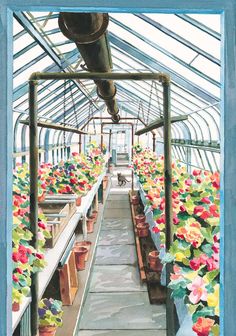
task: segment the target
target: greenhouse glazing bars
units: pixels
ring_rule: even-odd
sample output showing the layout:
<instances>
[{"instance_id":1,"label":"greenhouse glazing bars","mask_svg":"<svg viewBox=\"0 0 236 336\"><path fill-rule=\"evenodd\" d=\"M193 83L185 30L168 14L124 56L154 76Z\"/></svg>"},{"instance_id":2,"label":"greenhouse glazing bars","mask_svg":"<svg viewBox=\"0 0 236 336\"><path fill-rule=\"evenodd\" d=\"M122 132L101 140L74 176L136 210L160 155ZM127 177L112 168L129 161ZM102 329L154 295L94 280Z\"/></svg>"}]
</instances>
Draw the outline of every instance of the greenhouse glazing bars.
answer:
<instances>
[{"instance_id":1,"label":"greenhouse glazing bars","mask_svg":"<svg viewBox=\"0 0 236 336\"><path fill-rule=\"evenodd\" d=\"M163 85L163 105L164 127L164 150L165 154L164 167L165 195L166 201L165 206L166 228L166 246L170 246L172 238L171 227L172 229L172 195L171 178L172 174L171 163L171 134L170 111L170 75L163 73L75 73L45 73L35 72L30 76L29 83L29 99L30 155L30 220L33 237L33 245L37 248L38 242L37 238L38 224L38 178L37 174L38 170L38 145L37 122L37 92L38 80L52 80L81 79L88 79L97 80L101 79L124 80L157 80ZM36 336L38 331L38 275L36 272L32 280L32 284L31 323L31 330L32 336ZM170 291L168 291L167 300L167 336L175 336L174 325L174 304L170 297ZM167 285L170 271L170 268L167 272Z\"/></svg>"}]
</instances>

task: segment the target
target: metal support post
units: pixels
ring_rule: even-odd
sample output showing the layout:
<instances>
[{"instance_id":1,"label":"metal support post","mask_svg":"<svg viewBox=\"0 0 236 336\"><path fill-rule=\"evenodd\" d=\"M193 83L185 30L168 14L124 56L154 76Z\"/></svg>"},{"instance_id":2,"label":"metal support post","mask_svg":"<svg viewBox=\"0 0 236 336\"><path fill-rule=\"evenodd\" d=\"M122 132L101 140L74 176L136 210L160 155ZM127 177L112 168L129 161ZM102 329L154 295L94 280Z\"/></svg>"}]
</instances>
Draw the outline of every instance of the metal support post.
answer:
<instances>
[{"instance_id":1,"label":"metal support post","mask_svg":"<svg viewBox=\"0 0 236 336\"><path fill-rule=\"evenodd\" d=\"M131 153L131 161L133 161L133 154L134 138L134 127L132 123L131 128L131 133L132 131L131 138L131 148L132 146ZM134 173L132 168L132 180L131 189L133 193L134 190Z\"/></svg>"},{"instance_id":2,"label":"metal support post","mask_svg":"<svg viewBox=\"0 0 236 336\"><path fill-rule=\"evenodd\" d=\"M164 168L165 190L165 212L166 234L166 252L168 252L173 241L172 226L173 221L172 198L172 176L171 153L171 126L170 103L170 85L169 81L163 81L163 91L164 125ZM171 300L171 291L167 286L166 314L166 322L167 336L176 336L175 327L175 308L174 303L172 298ZM173 266L171 262L166 265L166 283L168 287L170 280L170 276Z\"/></svg>"},{"instance_id":3,"label":"metal support post","mask_svg":"<svg viewBox=\"0 0 236 336\"><path fill-rule=\"evenodd\" d=\"M29 80L29 116L30 138L30 225L31 231L33 235L32 240L32 244L37 251L38 247L38 183L38 141L37 118L37 81L33 80ZM38 271L37 273L32 274L31 293L32 300L31 305L31 335L36 336L38 333Z\"/></svg>"}]
</instances>

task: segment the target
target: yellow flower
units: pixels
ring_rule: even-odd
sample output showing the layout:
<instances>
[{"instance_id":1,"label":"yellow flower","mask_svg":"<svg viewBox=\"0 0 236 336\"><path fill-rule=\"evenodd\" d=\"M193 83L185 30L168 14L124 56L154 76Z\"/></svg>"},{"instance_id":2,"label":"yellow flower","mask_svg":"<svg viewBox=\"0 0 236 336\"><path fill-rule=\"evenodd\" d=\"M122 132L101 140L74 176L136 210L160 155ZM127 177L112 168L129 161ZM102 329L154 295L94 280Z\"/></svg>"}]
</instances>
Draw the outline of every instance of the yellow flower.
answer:
<instances>
[{"instance_id":1,"label":"yellow flower","mask_svg":"<svg viewBox=\"0 0 236 336\"><path fill-rule=\"evenodd\" d=\"M177 252L175 255L175 260L179 262L183 262L182 261L185 257L185 255L181 252Z\"/></svg>"},{"instance_id":2,"label":"yellow flower","mask_svg":"<svg viewBox=\"0 0 236 336\"><path fill-rule=\"evenodd\" d=\"M207 299L208 306L213 307L215 307L215 314L219 316L219 284L216 284L214 287L214 293L212 293L208 294Z\"/></svg>"}]
</instances>

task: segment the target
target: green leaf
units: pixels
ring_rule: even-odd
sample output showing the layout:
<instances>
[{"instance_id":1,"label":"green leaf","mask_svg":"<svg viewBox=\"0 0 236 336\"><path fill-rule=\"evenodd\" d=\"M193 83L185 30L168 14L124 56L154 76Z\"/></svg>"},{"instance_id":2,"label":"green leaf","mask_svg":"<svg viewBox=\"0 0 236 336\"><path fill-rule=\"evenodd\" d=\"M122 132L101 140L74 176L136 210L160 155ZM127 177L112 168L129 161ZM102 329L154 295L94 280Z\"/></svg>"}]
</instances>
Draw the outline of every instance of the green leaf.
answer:
<instances>
[{"instance_id":1,"label":"green leaf","mask_svg":"<svg viewBox=\"0 0 236 336\"><path fill-rule=\"evenodd\" d=\"M184 298L186 294L186 289L182 287L180 287L177 289L172 291L171 297L174 298Z\"/></svg>"},{"instance_id":2,"label":"green leaf","mask_svg":"<svg viewBox=\"0 0 236 336\"><path fill-rule=\"evenodd\" d=\"M199 317L214 316L215 316L214 309L213 307L205 307L202 309L197 311L192 315L192 319L195 324L196 322L197 321Z\"/></svg>"},{"instance_id":3,"label":"green leaf","mask_svg":"<svg viewBox=\"0 0 236 336\"><path fill-rule=\"evenodd\" d=\"M203 246L202 244L202 249L204 253L208 255L210 258L213 254L212 245L210 244L204 244Z\"/></svg>"},{"instance_id":4,"label":"green leaf","mask_svg":"<svg viewBox=\"0 0 236 336\"><path fill-rule=\"evenodd\" d=\"M206 228L202 227L201 230L201 232L203 236L208 242L213 243L213 239L212 230L210 227Z\"/></svg>"},{"instance_id":5,"label":"green leaf","mask_svg":"<svg viewBox=\"0 0 236 336\"><path fill-rule=\"evenodd\" d=\"M209 281L210 282L211 282L218 276L220 271L218 270L214 270L209 272L206 274L206 276Z\"/></svg>"},{"instance_id":6,"label":"green leaf","mask_svg":"<svg viewBox=\"0 0 236 336\"><path fill-rule=\"evenodd\" d=\"M213 335L214 336L219 336L220 334L220 328L218 324L215 324L212 328L211 330Z\"/></svg>"}]
</instances>

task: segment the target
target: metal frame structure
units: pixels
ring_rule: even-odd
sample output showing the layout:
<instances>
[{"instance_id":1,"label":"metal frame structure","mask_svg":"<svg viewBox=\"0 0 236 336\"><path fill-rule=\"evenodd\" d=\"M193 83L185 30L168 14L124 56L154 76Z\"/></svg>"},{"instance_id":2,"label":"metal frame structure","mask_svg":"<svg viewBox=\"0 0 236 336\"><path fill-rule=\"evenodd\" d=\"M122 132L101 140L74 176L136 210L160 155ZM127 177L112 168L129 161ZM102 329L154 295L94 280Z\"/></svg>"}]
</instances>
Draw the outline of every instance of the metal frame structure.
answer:
<instances>
[{"instance_id":1,"label":"metal frame structure","mask_svg":"<svg viewBox=\"0 0 236 336\"><path fill-rule=\"evenodd\" d=\"M116 71L126 70L129 66L133 72L137 67L143 71L158 71L162 70L172 74L172 110L174 115L189 114L188 120L172 126L172 138L184 138L195 141L205 139L207 135L202 133L202 128L206 129L209 141L219 139L219 114L218 109L219 99L206 90L199 87L189 78L185 78L183 73L178 73L168 68L168 63L157 63L158 57L153 57L152 53L145 54L145 48L141 51L138 44L129 43L129 39L124 35L115 32L120 30L135 38L142 43L151 46L153 50L165 56L169 60L181 66L193 74L219 88L219 81L213 78L209 74L204 72L196 66L195 62L201 57L219 68L219 58L213 57L201 47L176 33L171 29L162 24L147 14L133 14L133 18L151 29L155 29L157 33L162 33L169 41L176 39L180 46L182 45L191 52L194 57L190 62L186 57L182 59L167 48L154 41L152 36L147 37L144 31L136 31L128 21L117 15L111 14L110 21L113 26L109 30L109 38L111 45L113 63ZM16 19L25 29L15 34L15 41L28 34L31 38L31 48L41 45L43 53L48 55L55 65L50 66L43 72L61 71L76 71L81 63L81 58L77 49L72 47L73 43L64 38L62 34L59 41L54 42L54 35L61 33L59 27L53 28L50 22L56 21L59 13L45 13L41 15L30 12L22 13L18 12L14 14ZM141 98L147 114L149 101L147 93L152 86L146 82L139 86L131 82L127 85L117 84L119 99L131 94L138 99L129 103L122 103L122 110L137 116L138 106ZM50 116L53 123L63 120L63 114L59 103L48 111L49 107L56 99L53 95L50 83L39 89L42 93L39 98L40 102L40 117ZM99 109L99 101L95 100L96 91L90 89L89 81L81 82L73 81L73 90L80 90L76 100L76 109L80 110L79 123L81 127L86 121L86 101L81 98L85 93L95 106L94 115ZM197 31L211 37L213 41L220 41L220 34L187 14L183 15L174 15L178 20L191 26ZM22 84L15 88L14 99L25 96L25 100L15 104L15 110L22 111L21 107L26 99L26 84ZM153 103L150 109L150 122L155 120L158 116L157 103L154 96ZM73 108L68 107L66 113L67 122L76 123L73 113ZM15 53L15 61L29 52L30 47L26 46L25 48ZM47 130L45 140L45 150L50 144L48 140L51 132ZM64 53L59 50L63 45L70 46L70 51ZM21 128L16 124L16 130L15 134L19 134ZM19 118L23 121L26 115L22 113ZM36 63L42 57L42 53L35 59ZM17 148L18 152L24 150L23 141L22 148ZM208 158L211 162L211 155L207 151ZM22 69L29 70L28 66L23 66ZM163 132L158 131L160 138ZM45 105L41 99L46 99ZM215 130L212 134L213 124ZM46 29L48 24L51 29ZM207 165L205 158L203 163ZM52 114L53 109L57 112ZM51 93L46 94L50 89ZM63 93L59 92L58 97ZM17 145L21 142L17 141Z\"/></svg>"},{"instance_id":2,"label":"metal frame structure","mask_svg":"<svg viewBox=\"0 0 236 336\"><path fill-rule=\"evenodd\" d=\"M221 120L221 149L222 153L221 170L221 231L222 235L221 244L221 331L221 335L233 334L235 330L235 315L234 311L235 301L235 287L232 280L236 275L234 257L236 249L235 240L236 235L234 222L235 212L235 201L232 196L235 190L235 170L236 164L235 153L235 127L236 119L234 111L236 102L235 85L236 70L233 48L235 38L236 16L236 5L234 0L219 0L215 1L195 0L191 1L183 0L178 1L170 0L166 2L158 0L139 1L133 0L129 2L116 0L112 2L97 0L81 1L78 9L78 3L72 0L68 0L66 5L62 0L43 0L39 2L30 0L21 3L17 0L5 0L1 6L1 42L0 55L1 65L0 70L2 79L0 92L1 104L0 123L2 127L0 134L0 153L2 158L0 166L0 182L2 190L1 197L1 235L0 250L2 270L1 277L0 294L2 311L0 318L0 336L10 335L11 327L10 307L11 303L11 260L11 229L10 225L12 221L11 192L11 185L12 141L13 137L12 122L12 65L9 60L12 56L12 29L13 11L31 10L35 11L42 10L46 11L61 10L96 11L152 13L178 13L186 15L193 13L217 13L221 15L221 25L223 34L222 43L222 81L221 94L222 100L221 107L222 111ZM26 85L21 84L14 93L19 94ZM52 65L51 69L58 71Z\"/></svg>"},{"instance_id":3,"label":"metal frame structure","mask_svg":"<svg viewBox=\"0 0 236 336\"><path fill-rule=\"evenodd\" d=\"M31 75L29 81L29 117L30 139L30 217L31 229L34 237L32 243L37 250L38 244L37 236L38 226L38 172L38 133L37 128L38 124L37 115L37 88L39 80L64 80L69 79L118 80L157 80L163 85L163 98L164 104L163 108L164 126L164 141L165 157L164 166L165 174L164 178L165 182L165 191L166 203L165 207L166 227L166 247L169 248L172 240L172 234L171 230L172 224L172 198L171 175L171 150L170 105L170 79L169 75L162 73L103 73L44 73L36 72ZM32 336L36 336L38 331L38 275L36 272L32 278L31 293L32 297L31 310L31 332ZM174 336L174 304L170 297L170 289L168 292L167 315L167 336ZM167 273L167 285L169 281L170 269ZM133 189L133 181L132 186Z\"/></svg>"}]
</instances>

